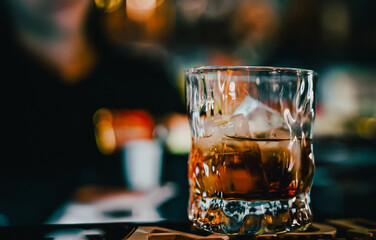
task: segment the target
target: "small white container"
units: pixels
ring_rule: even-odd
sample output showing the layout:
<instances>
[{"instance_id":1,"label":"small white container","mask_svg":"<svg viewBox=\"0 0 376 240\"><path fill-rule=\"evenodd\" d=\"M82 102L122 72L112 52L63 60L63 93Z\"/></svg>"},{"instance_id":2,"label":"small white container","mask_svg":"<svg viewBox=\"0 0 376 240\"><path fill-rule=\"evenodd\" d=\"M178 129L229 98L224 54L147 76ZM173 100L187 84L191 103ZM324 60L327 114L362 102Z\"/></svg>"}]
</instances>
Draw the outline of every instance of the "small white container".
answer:
<instances>
[{"instance_id":1,"label":"small white container","mask_svg":"<svg viewBox=\"0 0 376 240\"><path fill-rule=\"evenodd\" d=\"M134 140L126 143L123 149L123 163L124 173L126 184L129 189L133 191L146 191L154 187L160 186L161 177L162 173L163 153L163 149L161 143L155 140Z\"/></svg>"}]
</instances>

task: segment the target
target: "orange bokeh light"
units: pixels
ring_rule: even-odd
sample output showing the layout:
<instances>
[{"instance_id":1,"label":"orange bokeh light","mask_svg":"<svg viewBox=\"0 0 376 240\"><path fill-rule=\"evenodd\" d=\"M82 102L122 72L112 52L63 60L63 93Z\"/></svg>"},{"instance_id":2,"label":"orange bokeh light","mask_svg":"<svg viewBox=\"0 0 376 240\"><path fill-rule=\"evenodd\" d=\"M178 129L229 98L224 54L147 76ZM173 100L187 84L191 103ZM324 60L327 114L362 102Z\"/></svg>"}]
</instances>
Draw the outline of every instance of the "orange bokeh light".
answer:
<instances>
[{"instance_id":1,"label":"orange bokeh light","mask_svg":"<svg viewBox=\"0 0 376 240\"><path fill-rule=\"evenodd\" d=\"M154 13L157 6L157 0L127 0L126 3L126 11L128 18L129 18L135 21L142 22L147 20L151 17L152 17Z\"/></svg>"},{"instance_id":2,"label":"orange bokeh light","mask_svg":"<svg viewBox=\"0 0 376 240\"><path fill-rule=\"evenodd\" d=\"M148 139L152 139L152 137L154 126L154 122L151 116L145 110L111 110L102 108L96 111L93 118L95 129L96 142L99 150L105 154L111 154L117 149L121 149L127 142L131 140Z\"/></svg>"}]
</instances>

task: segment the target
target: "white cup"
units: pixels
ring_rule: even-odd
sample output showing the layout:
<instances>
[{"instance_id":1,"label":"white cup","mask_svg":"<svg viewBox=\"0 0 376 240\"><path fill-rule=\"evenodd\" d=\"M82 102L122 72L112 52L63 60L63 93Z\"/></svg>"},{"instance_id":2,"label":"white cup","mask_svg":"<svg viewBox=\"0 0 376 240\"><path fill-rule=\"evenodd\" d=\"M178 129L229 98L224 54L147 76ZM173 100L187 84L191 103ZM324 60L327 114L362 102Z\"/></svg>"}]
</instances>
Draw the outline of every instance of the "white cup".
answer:
<instances>
[{"instance_id":1,"label":"white cup","mask_svg":"<svg viewBox=\"0 0 376 240\"><path fill-rule=\"evenodd\" d=\"M157 141L153 140L134 140L126 143L123 149L123 165L125 178L127 186L130 190L135 191L145 191L160 185L162 170L163 149L161 144Z\"/></svg>"}]
</instances>

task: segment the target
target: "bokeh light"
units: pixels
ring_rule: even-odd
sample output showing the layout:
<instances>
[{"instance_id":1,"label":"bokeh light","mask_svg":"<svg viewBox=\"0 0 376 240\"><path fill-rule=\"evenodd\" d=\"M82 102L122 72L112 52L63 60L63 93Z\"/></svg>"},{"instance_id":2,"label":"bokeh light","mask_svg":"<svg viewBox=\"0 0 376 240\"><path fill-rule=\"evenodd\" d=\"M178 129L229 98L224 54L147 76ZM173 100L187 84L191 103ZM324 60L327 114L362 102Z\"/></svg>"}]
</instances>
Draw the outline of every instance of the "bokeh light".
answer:
<instances>
[{"instance_id":1,"label":"bokeh light","mask_svg":"<svg viewBox=\"0 0 376 240\"><path fill-rule=\"evenodd\" d=\"M98 9L99 9L106 12L111 12L115 11L121 7L123 3L123 0L95 0L95 3Z\"/></svg>"},{"instance_id":2,"label":"bokeh light","mask_svg":"<svg viewBox=\"0 0 376 240\"><path fill-rule=\"evenodd\" d=\"M128 18L133 19L131 20L142 22L147 20L151 17L152 17L154 13L157 6L157 0L127 0L126 3L126 11Z\"/></svg>"}]
</instances>

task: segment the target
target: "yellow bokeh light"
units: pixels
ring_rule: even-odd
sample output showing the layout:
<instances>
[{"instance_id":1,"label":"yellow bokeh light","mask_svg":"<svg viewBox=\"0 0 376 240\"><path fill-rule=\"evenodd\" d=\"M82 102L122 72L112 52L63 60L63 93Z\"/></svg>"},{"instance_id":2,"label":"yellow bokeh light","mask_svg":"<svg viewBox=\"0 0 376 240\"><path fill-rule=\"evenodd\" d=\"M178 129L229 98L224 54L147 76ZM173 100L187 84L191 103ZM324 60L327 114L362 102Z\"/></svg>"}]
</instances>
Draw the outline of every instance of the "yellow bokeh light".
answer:
<instances>
[{"instance_id":1,"label":"yellow bokeh light","mask_svg":"<svg viewBox=\"0 0 376 240\"><path fill-rule=\"evenodd\" d=\"M116 10L122 5L123 1L124 0L95 0L96 7L106 12L112 12Z\"/></svg>"},{"instance_id":2,"label":"yellow bokeh light","mask_svg":"<svg viewBox=\"0 0 376 240\"><path fill-rule=\"evenodd\" d=\"M356 126L357 134L362 137L368 139L376 139L376 118L372 118L362 118L357 121Z\"/></svg>"},{"instance_id":3,"label":"yellow bokeh light","mask_svg":"<svg viewBox=\"0 0 376 240\"><path fill-rule=\"evenodd\" d=\"M110 154L114 152L116 147L116 139L114 131L112 124L104 120L103 120L99 122L97 127L98 127L96 138L97 144L100 151L105 154Z\"/></svg>"},{"instance_id":4,"label":"yellow bokeh light","mask_svg":"<svg viewBox=\"0 0 376 240\"><path fill-rule=\"evenodd\" d=\"M95 127L95 135L96 141L98 148L102 153L106 154L110 154L114 152L116 148L116 139L114 129L112 124L113 118L113 116L110 110L103 108L102 108L98 110L94 113L93 120Z\"/></svg>"}]
</instances>

